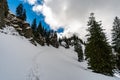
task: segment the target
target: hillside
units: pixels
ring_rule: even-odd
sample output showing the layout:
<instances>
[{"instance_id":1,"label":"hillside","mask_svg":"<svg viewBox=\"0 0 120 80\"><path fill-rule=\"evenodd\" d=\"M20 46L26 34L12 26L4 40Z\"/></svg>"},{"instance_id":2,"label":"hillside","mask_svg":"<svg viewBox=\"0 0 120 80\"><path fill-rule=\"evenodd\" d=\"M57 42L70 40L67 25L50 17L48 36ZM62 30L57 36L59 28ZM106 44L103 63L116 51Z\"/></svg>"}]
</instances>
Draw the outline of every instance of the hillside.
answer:
<instances>
[{"instance_id":1,"label":"hillside","mask_svg":"<svg viewBox=\"0 0 120 80\"><path fill-rule=\"evenodd\" d=\"M66 49L62 47L61 47L57 49L53 47L48 47L46 46L42 47L38 45L39 46L35 46L29 42L29 40L21 36L16 32L14 28L8 27L10 28L5 28L4 30L0 30L0 80L97 80L120 80L120 78L116 77L111 77L95 73L92 72L86 68L86 63L85 61L81 63L77 61L77 56L73 49L74 48Z\"/></svg>"},{"instance_id":2,"label":"hillside","mask_svg":"<svg viewBox=\"0 0 120 80\"><path fill-rule=\"evenodd\" d=\"M119 37L118 39L120 33L114 36L118 36L114 39L119 42L116 43L116 47L114 47L107 42L107 38L103 30L100 22L96 21L94 14L95 13L91 13L89 18L88 25L88 30L87 41L82 40L79 35L76 34L78 33L71 34L71 36L67 37L68 36L63 34L62 33L61 38L57 35L59 34L57 30L52 29L51 25L43 22L45 19L39 21L39 23L38 23L36 18L34 18L32 24L28 23L27 21L27 17L26 10L29 10L24 8L24 4L20 3L16 9L16 14L13 14L9 9L8 5L7 0L1 0L0 3L0 12L1 10L0 19L0 80L97 80L95 79L102 80L120 80L120 56L119 52L120 48L119 44L120 42ZM116 17L115 23L118 22L118 26L116 25L115 24L114 30L119 33L120 25L119 27L120 19ZM114 54L113 48L116 52L116 54ZM119 26L118 30L116 27L118 27ZM51 20L51 22L55 22L53 21ZM49 31L48 27L50 27ZM41 16L44 15L43 13ZM39 2L34 2L37 3ZM76 22L75 25L77 24ZM47 28L45 27L48 26Z\"/></svg>"}]
</instances>

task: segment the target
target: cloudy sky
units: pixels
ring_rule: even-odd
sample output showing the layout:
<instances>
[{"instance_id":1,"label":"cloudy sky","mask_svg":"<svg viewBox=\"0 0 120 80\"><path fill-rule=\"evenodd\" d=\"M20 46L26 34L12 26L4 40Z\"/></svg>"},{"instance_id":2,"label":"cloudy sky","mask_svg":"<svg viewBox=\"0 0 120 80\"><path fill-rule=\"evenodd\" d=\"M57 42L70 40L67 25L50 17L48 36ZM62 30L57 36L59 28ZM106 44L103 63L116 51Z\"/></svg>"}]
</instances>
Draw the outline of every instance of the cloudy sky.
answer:
<instances>
[{"instance_id":1,"label":"cloudy sky","mask_svg":"<svg viewBox=\"0 0 120 80\"><path fill-rule=\"evenodd\" d=\"M44 14L45 18L45 22L49 24L52 29L56 30L63 26L64 30L64 35L70 36L70 35L74 33L79 35L82 39L85 39L88 18L90 13L93 12L95 13L96 20L101 21L102 21L103 25L103 28L107 30L104 31L107 32L107 37L110 38L111 30L113 21L115 17L116 16L120 17L120 0L44 0L43 4L41 6L40 1L42 0L19 0L31 6L31 10L37 14L38 16L40 11L41 12Z\"/></svg>"}]
</instances>

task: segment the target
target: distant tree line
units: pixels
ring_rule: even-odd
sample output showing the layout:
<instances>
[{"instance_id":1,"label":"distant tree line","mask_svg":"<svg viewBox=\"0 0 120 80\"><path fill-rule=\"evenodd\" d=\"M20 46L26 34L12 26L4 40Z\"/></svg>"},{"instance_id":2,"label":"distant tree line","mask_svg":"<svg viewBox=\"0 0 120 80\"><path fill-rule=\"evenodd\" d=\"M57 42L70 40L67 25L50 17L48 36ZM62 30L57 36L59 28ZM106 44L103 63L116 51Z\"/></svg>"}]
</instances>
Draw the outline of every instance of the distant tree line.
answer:
<instances>
[{"instance_id":1,"label":"distant tree line","mask_svg":"<svg viewBox=\"0 0 120 80\"><path fill-rule=\"evenodd\" d=\"M53 45L51 46L58 48L59 46L57 34L55 31L51 30L47 30L42 26L42 22L40 21L38 25L38 27L36 23L36 18L35 18L32 23L31 28L32 28L35 41L41 45L44 46L45 44L49 46L49 45Z\"/></svg>"},{"instance_id":2,"label":"distant tree line","mask_svg":"<svg viewBox=\"0 0 120 80\"><path fill-rule=\"evenodd\" d=\"M59 46L62 46L66 48L67 49L71 47L74 47L74 49L78 56L78 61L80 62L84 60L84 56L83 55L85 54L85 58L88 62L89 67L88 68L93 70L94 72L101 73L105 75L113 76L114 72L114 70L120 70L120 19L117 17L116 16L113 23L112 36L112 45L109 44L107 38L103 29L102 30L102 25L101 21L96 21L94 14L95 13L91 13L89 19L88 23L88 27L87 31L90 32L85 36L87 37L87 41L85 42L82 41L78 36L74 35L73 36L69 38L65 37L61 38L58 39L57 32L52 30L46 30L42 24L41 20L37 26L36 19L36 17L33 21L31 25L31 26L33 33L34 37L33 37L36 42L42 46L46 45L48 46L52 45L54 47L59 48ZM27 17L26 16L26 11L21 3L16 9L16 14L17 18L22 19L24 21L25 21ZM83 49L82 45L86 46L85 47L85 50L83 54ZM116 54L112 53L115 52ZM114 51L111 50L113 49Z\"/></svg>"}]
</instances>

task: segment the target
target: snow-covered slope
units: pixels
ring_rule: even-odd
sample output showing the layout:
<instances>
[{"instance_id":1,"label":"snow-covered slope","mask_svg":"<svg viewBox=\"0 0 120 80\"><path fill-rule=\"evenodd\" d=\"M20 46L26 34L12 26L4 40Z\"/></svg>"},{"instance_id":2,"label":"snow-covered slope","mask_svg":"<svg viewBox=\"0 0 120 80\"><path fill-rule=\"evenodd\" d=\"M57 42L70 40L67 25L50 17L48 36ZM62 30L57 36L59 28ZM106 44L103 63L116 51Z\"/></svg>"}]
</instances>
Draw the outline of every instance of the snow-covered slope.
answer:
<instances>
[{"instance_id":1,"label":"snow-covered slope","mask_svg":"<svg viewBox=\"0 0 120 80\"><path fill-rule=\"evenodd\" d=\"M51 47L46 47L48 46L43 47L39 46L36 47L29 42L28 40L23 37L21 37L18 35L13 35L2 33L0 31L0 80L120 80L120 78L114 77L105 76L100 74L97 74L92 72L86 68L86 64L85 62L81 63L77 62L77 58L76 54L71 47L71 49L65 49L61 47L58 49ZM2 32L4 32L3 30Z\"/></svg>"},{"instance_id":2,"label":"snow-covered slope","mask_svg":"<svg viewBox=\"0 0 120 80\"><path fill-rule=\"evenodd\" d=\"M39 49L34 46L27 41L26 39L22 39L21 37L9 35L7 33L7 35L3 33L0 33L0 80L25 80L25 78L27 74L28 70L31 65L32 60L34 55L36 54Z\"/></svg>"}]
</instances>

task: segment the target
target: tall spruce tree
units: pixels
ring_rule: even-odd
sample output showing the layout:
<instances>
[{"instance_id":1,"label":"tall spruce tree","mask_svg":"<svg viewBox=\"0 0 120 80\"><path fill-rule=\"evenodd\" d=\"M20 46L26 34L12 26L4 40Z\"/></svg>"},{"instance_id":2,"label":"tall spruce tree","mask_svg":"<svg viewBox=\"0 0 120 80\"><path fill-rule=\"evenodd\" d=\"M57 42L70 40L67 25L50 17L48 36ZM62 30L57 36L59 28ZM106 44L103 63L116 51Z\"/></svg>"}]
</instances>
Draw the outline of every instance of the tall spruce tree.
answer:
<instances>
[{"instance_id":1,"label":"tall spruce tree","mask_svg":"<svg viewBox=\"0 0 120 80\"><path fill-rule=\"evenodd\" d=\"M49 47L50 43L50 31L47 31L46 38L46 43Z\"/></svg>"},{"instance_id":2,"label":"tall spruce tree","mask_svg":"<svg viewBox=\"0 0 120 80\"><path fill-rule=\"evenodd\" d=\"M53 47L58 48L59 46L59 44L57 38L57 32L52 30L50 33L50 38L49 36L50 42L50 43Z\"/></svg>"},{"instance_id":3,"label":"tall spruce tree","mask_svg":"<svg viewBox=\"0 0 120 80\"><path fill-rule=\"evenodd\" d=\"M43 23L39 22L37 30L38 33L42 35L40 36L44 36L44 27L43 29L42 24Z\"/></svg>"},{"instance_id":4,"label":"tall spruce tree","mask_svg":"<svg viewBox=\"0 0 120 80\"><path fill-rule=\"evenodd\" d=\"M86 45L86 47L85 51L86 57L88 60L88 65L90 66L90 70L91 68L94 72L101 73L103 74L112 76L113 75L114 63L113 57L112 50L110 46L107 41L105 34L103 31L103 29L101 27L101 23L96 21L94 16L94 12L93 14L92 12L89 18L88 24L89 28L88 27L89 34L87 35L88 37Z\"/></svg>"},{"instance_id":5,"label":"tall spruce tree","mask_svg":"<svg viewBox=\"0 0 120 80\"><path fill-rule=\"evenodd\" d=\"M117 17L116 16L113 23L112 36L112 41L113 47L115 51L116 53L117 51L116 60L116 64L118 69L120 70L120 19Z\"/></svg>"},{"instance_id":6,"label":"tall spruce tree","mask_svg":"<svg viewBox=\"0 0 120 80\"><path fill-rule=\"evenodd\" d=\"M32 30L34 37L34 39L37 39L39 37L39 33L37 31L37 26L36 19L35 17L31 25Z\"/></svg>"},{"instance_id":7,"label":"tall spruce tree","mask_svg":"<svg viewBox=\"0 0 120 80\"><path fill-rule=\"evenodd\" d=\"M25 21L26 21L26 11L23 6L23 4L19 4L17 8L16 9L16 14L17 18L21 19Z\"/></svg>"},{"instance_id":8,"label":"tall spruce tree","mask_svg":"<svg viewBox=\"0 0 120 80\"><path fill-rule=\"evenodd\" d=\"M22 20L23 19L25 22L27 17L26 13L26 9L24 9L23 16Z\"/></svg>"},{"instance_id":9,"label":"tall spruce tree","mask_svg":"<svg viewBox=\"0 0 120 80\"><path fill-rule=\"evenodd\" d=\"M36 31L37 27L36 19L35 17L32 23L31 27L33 31Z\"/></svg>"}]
</instances>

